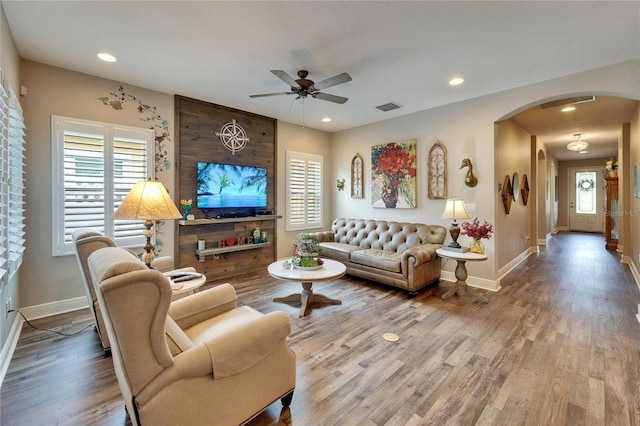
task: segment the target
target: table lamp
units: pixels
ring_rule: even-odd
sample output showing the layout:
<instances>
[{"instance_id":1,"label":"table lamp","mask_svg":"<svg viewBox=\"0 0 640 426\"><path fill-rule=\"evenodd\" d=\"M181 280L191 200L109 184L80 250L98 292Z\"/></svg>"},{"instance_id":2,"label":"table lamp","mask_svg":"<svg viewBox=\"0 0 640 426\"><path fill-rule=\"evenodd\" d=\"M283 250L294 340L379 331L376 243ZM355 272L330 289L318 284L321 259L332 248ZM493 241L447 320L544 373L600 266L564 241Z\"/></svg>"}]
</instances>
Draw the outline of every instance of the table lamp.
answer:
<instances>
[{"instance_id":1,"label":"table lamp","mask_svg":"<svg viewBox=\"0 0 640 426\"><path fill-rule=\"evenodd\" d=\"M445 249L463 252L465 249L461 247L457 240L460 233L460 229L456 220L459 219L470 219L465 207L464 200L453 198L455 199L447 199L444 211L441 217L443 219L453 219L450 229L450 234L452 241Z\"/></svg>"},{"instance_id":2,"label":"table lamp","mask_svg":"<svg viewBox=\"0 0 640 426\"><path fill-rule=\"evenodd\" d=\"M145 230L146 244L144 248L146 252L145 257L145 263L151 269L151 263L154 258L153 249L151 242L153 222L161 220L178 219L183 217L172 200L162 182L152 180L150 179L146 181L138 181L112 216L113 219L128 220L145 220Z\"/></svg>"}]
</instances>

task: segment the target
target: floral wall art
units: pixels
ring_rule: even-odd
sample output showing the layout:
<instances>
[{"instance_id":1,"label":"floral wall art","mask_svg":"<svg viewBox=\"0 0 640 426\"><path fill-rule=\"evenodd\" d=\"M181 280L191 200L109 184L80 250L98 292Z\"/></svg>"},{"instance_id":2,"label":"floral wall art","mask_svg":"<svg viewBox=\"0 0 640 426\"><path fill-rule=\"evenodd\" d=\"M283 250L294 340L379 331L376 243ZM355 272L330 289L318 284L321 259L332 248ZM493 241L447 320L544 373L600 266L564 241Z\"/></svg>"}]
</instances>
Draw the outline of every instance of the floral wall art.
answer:
<instances>
[{"instance_id":1,"label":"floral wall art","mask_svg":"<svg viewBox=\"0 0 640 426\"><path fill-rule=\"evenodd\" d=\"M415 208L417 191L416 180L416 139L371 146L372 147L372 206L378 208Z\"/></svg>"}]
</instances>

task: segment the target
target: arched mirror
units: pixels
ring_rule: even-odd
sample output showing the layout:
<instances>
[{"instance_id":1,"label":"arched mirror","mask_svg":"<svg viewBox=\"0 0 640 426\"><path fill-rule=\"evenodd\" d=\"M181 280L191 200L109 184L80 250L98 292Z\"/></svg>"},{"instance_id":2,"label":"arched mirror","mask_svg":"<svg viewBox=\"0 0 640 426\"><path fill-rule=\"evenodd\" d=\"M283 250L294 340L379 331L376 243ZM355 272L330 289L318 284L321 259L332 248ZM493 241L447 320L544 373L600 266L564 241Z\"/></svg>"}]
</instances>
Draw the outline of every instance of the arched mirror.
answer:
<instances>
[{"instance_id":1,"label":"arched mirror","mask_svg":"<svg viewBox=\"0 0 640 426\"><path fill-rule=\"evenodd\" d=\"M517 202L520 194L520 182L518 172L514 172L512 178L513 199Z\"/></svg>"}]
</instances>

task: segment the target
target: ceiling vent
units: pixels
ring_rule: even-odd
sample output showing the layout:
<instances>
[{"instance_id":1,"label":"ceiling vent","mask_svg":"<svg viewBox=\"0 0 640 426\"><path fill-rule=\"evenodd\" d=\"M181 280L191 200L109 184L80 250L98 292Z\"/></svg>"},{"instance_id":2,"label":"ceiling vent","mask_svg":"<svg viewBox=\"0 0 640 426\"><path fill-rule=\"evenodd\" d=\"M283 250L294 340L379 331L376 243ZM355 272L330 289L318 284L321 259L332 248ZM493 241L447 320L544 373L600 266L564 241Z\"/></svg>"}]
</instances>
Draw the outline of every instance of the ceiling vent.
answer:
<instances>
[{"instance_id":1,"label":"ceiling vent","mask_svg":"<svg viewBox=\"0 0 640 426\"><path fill-rule=\"evenodd\" d=\"M539 105L541 109L553 108L566 105L575 104L594 101L597 98L593 95L589 96L582 96L570 98L562 99L545 103Z\"/></svg>"},{"instance_id":2,"label":"ceiling vent","mask_svg":"<svg viewBox=\"0 0 640 426\"><path fill-rule=\"evenodd\" d=\"M400 106L394 103L390 103L392 102L375 107L378 109L384 112L386 112L400 108Z\"/></svg>"}]
</instances>

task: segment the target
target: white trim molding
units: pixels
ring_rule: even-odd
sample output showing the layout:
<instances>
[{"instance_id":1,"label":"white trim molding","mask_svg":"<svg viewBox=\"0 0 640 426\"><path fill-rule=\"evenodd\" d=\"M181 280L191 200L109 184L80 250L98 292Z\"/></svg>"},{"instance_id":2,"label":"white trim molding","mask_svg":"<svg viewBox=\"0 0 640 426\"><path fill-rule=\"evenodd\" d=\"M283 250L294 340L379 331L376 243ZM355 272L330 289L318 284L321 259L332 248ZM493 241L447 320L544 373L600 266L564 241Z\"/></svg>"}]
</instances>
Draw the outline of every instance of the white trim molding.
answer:
<instances>
[{"instance_id":1,"label":"white trim molding","mask_svg":"<svg viewBox=\"0 0 640 426\"><path fill-rule=\"evenodd\" d=\"M467 276L466 282L469 286L495 292L499 291L501 288L499 279L495 281L477 277ZM454 272L448 271L441 271L441 280L455 283L457 280Z\"/></svg>"},{"instance_id":2,"label":"white trim molding","mask_svg":"<svg viewBox=\"0 0 640 426\"><path fill-rule=\"evenodd\" d=\"M526 258L532 254L538 253L538 247L530 247L523 252L503 267L499 269L498 274L499 278L498 279L498 283L503 278L516 267L523 262Z\"/></svg>"},{"instance_id":3,"label":"white trim molding","mask_svg":"<svg viewBox=\"0 0 640 426\"><path fill-rule=\"evenodd\" d=\"M70 312L86 308L88 308L88 303L86 295L80 297L37 305L20 309L20 311L28 320L32 320Z\"/></svg>"},{"instance_id":4,"label":"white trim molding","mask_svg":"<svg viewBox=\"0 0 640 426\"><path fill-rule=\"evenodd\" d=\"M16 314L10 331L0 353L0 387L1 387L5 377L19 339L24 321L22 317L18 314Z\"/></svg>"}]
</instances>

